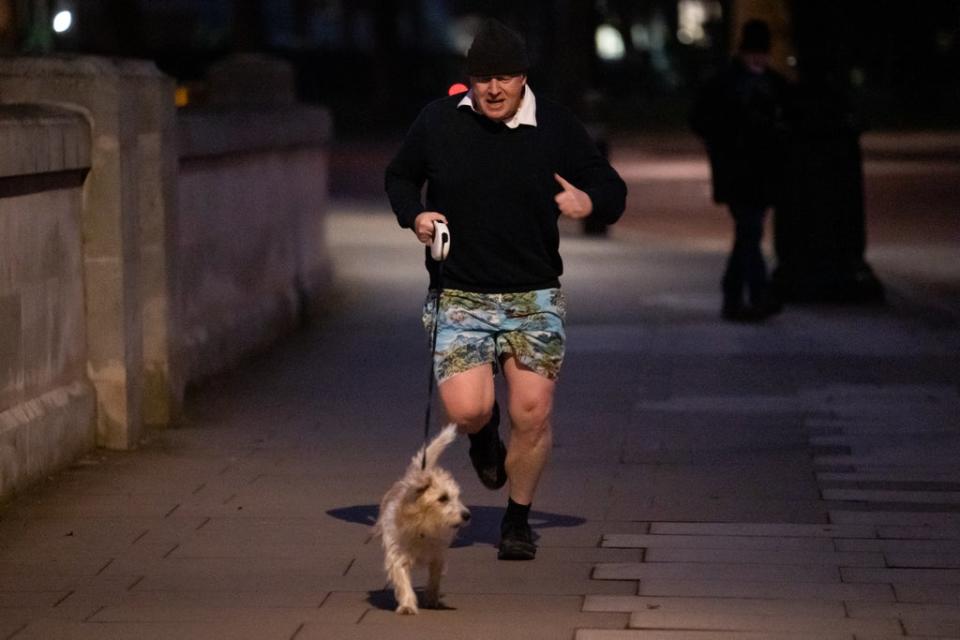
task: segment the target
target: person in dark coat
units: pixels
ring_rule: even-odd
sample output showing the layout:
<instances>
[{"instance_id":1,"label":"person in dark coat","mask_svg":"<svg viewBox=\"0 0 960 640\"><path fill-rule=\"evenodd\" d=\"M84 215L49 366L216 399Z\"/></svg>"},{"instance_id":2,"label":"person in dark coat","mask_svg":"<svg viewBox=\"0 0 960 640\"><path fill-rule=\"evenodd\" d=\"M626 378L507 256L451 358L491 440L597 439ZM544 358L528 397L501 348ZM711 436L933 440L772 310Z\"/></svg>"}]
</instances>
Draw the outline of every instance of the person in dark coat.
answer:
<instances>
[{"instance_id":1,"label":"person in dark coat","mask_svg":"<svg viewBox=\"0 0 960 640\"><path fill-rule=\"evenodd\" d=\"M769 27L764 21L754 19L744 24L737 54L723 72L705 84L698 94L690 119L691 128L703 139L710 162L714 201L728 206L734 222L734 241L722 280L723 300L722 317L736 321L760 321L780 311L781 305L771 289L767 269L761 248L766 210L776 204L780 193L787 146L787 128L784 122L789 82L784 77L770 68L771 37Z\"/></svg>"}]
</instances>

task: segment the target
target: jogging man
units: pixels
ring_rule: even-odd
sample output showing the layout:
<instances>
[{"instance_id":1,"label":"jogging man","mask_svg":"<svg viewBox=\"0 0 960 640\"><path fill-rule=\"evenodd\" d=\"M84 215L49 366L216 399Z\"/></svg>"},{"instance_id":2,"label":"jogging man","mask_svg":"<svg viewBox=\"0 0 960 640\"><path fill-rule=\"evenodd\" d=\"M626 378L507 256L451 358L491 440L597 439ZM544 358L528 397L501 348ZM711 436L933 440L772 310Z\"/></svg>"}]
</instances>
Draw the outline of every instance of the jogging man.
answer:
<instances>
[{"instance_id":1,"label":"jogging man","mask_svg":"<svg viewBox=\"0 0 960 640\"><path fill-rule=\"evenodd\" d=\"M431 244L435 220L446 223L451 231L450 254L443 267L435 368L440 398L448 417L470 436L470 458L484 486L496 490L509 483L509 501L502 524L498 558L506 560L532 560L537 551L527 517L552 446L551 416L554 392L564 353L565 300L560 288L559 215L580 219L592 216L609 225L617 220L625 208L626 186L567 109L535 95L527 83L528 58L522 37L498 21L486 20L466 55L470 91L433 102L422 110L386 171L386 190L401 227L412 229L421 243ZM508 449L499 436L500 411L495 396L494 375L501 370L505 378L510 429ZM433 318L433 300L439 286L438 267L426 251L431 290L423 314L429 330ZM420 195L426 183L425 202Z\"/></svg>"}]
</instances>

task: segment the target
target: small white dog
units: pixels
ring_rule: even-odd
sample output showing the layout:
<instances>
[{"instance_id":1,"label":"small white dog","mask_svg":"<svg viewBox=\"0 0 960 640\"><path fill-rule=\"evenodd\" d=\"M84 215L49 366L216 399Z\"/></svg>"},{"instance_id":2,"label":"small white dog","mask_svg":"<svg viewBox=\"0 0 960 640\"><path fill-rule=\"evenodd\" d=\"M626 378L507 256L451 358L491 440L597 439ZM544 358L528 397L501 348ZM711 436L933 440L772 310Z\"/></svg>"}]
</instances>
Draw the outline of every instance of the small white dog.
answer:
<instances>
[{"instance_id":1,"label":"small white dog","mask_svg":"<svg viewBox=\"0 0 960 640\"><path fill-rule=\"evenodd\" d=\"M396 613L408 615L418 613L417 599L411 581L411 570L417 566L426 566L429 571L429 579L425 594L424 606L436 609L440 604L439 584L445 569L446 552L460 527L470 519L470 512L460 501L460 488L449 472L437 466L437 460L445 448L455 440L457 433L455 424L449 424L427 445L414 456L404 476L389 489L383 498L374 532L381 537L384 550L384 567L389 581L393 587L397 603ZM424 453L426 457L426 468L422 468Z\"/></svg>"}]
</instances>

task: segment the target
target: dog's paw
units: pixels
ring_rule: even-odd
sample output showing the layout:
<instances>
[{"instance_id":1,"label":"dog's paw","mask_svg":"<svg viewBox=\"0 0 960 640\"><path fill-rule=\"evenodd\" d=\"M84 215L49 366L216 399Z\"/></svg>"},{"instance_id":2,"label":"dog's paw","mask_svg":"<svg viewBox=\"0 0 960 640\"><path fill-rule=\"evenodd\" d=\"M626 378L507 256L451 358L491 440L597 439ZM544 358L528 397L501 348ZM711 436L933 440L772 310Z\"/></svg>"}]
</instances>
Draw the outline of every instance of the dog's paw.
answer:
<instances>
[{"instance_id":1,"label":"dog's paw","mask_svg":"<svg viewBox=\"0 0 960 640\"><path fill-rule=\"evenodd\" d=\"M400 604L396 609L396 613L400 615L418 615L418 610L416 605L404 604Z\"/></svg>"}]
</instances>

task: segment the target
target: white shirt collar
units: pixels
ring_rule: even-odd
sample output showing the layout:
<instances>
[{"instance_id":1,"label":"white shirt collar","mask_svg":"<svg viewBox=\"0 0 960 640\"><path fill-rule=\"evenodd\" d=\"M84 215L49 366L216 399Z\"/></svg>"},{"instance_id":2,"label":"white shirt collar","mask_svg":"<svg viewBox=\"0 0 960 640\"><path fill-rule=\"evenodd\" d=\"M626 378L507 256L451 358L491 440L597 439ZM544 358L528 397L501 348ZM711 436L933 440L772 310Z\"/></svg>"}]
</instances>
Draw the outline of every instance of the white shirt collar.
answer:
<instances>
[{"instance_id":1,"label":"white shirt collar","mask_svg":"<svg viewBox=\"0 0 960 640\"><path fill-rule=\"evenodd\" d=\"M525 85L525 89L518 109L514 116L508 120L503 122L508 128L515 129L521 125L537 127L536 114L536 99L529 85ZM473 92L471 88L458 104L458 108L464 106L468 107L477 113L482 113L474 107L473 96Z\"/></svg>"}]
</instances>

